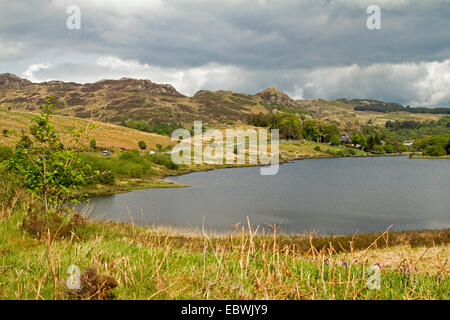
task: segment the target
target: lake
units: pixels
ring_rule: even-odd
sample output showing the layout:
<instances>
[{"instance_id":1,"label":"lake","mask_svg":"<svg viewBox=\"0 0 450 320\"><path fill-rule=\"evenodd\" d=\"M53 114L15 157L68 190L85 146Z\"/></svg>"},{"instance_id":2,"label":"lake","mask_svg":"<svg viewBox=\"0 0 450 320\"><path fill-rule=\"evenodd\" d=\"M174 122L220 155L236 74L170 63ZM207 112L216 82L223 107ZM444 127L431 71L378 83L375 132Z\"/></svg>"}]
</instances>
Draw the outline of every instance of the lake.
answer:
<instances>
[{"instance_id":1,"label":"lake","mask_svg":"<svg viewBox=\"0 0 450 320\"><path fill-rule=\"evenodd\" d=\"M106 219L130 222L132 217L135 224L172 226L180 228L201 228L203 223L208 230L222 232L233 230L232 226L239 222L246 223L248 216L252 225L269 230L269 224L278 224L284 233L293 233L307 231L316 231L322 234L383 231L392 224L392 230L439 229L450 227L450 160L412 160L405 157L366 157L362 158L340 158L300 160L281 165L278 175L261 177L259 167L235 168L193 173L168 179L173 182L193 186L185 188L149 189L91 199L89 206L94 214Z\"/></svg>"}]
</instances>

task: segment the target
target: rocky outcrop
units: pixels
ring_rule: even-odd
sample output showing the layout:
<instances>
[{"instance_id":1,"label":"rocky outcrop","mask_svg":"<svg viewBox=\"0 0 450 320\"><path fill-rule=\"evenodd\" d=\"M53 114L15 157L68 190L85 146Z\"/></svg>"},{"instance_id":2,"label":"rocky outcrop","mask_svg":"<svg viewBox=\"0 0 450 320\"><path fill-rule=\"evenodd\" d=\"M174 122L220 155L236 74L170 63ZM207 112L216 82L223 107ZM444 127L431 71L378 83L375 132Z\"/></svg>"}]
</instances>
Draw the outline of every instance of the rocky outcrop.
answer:
<instances>
[{"instance_id":1,"label":"rocky outcrop","mask_svg":"<svg viewBox=\"0 0 450 320\"><path fill-rule=\"evenodd\" d=\"M82 92L93 92L104 89L110 89L115 91L136 92L141 92L150 94L155 95L163 95L170 96L183 97L183 95L176 90L172 85L168 84L156 84L149 80L143 80L128 78L122 78L118 80L102 80L94 83L88 84L83 85Z\"/></svg>"},{"instance_id":2,"label":"rocky outcrop","mask_svg":"<svg viewBox=\"0 0 450 320\"><path fill-rule=\"evenodd\" d=\"M20 90L32 88L32 82L28 80L24 79L21 78L13 74L7 73L2 73L4 74L0 74L0 88L3 89L13 89Z\"/></svg>"},{"instance_id":3,"label":"rocky outcrop","mask_svg":"<svg viewBox=\"0 0 450 320\"><path fill-rule=\"evenodd\" d=\"M288 95L274 87L270 87L261 92L260 92L255 95L259 97L263 100L268 103L276 105L283 105L292 108L297 108L298 106L295 101L288 96Z\"/></svg>"}]
</instances>

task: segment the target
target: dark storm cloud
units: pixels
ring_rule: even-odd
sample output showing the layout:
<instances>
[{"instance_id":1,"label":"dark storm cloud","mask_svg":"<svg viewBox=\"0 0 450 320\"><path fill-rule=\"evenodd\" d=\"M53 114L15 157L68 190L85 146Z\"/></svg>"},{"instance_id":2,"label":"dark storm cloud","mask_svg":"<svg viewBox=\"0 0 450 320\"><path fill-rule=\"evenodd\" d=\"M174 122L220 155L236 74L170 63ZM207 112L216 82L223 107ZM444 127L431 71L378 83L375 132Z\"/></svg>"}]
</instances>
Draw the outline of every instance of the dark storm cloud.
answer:
<instances>
[{"instance_id":1,"label":"dark storm cloud","mask_svg":"<svg viewBox=\"0 0 450 320\"><path fill-rule=\"evenodd\" d=\"M320 94L323 98L334 98L358 94L397 101L402 103L441 104L450 100L445 93L422 91L417 86L431 86L427 81L431 74L445 78L447 62L450 56L450 1L421 1L417 0L381 1L350 0L254 1L151 0L147 1L83 1L1 1L0 20L0 69L20 74L33 65L31 74L38 79L56 78L63 79L75 79L83 82L97 80L105 76L149 76L176 84L189 94L198 89L231 89L254 92L273 84L290 93L307 98ZM381 6L382 30L368 30L366 26L366 9L371 3ZM81 30L67 30L66 25L66 8L74 3L82 9ZM357 79L363 75L379 77L373 81ZM440 63L441 70L430 70L433 62ZM377 72L370 66L376 66L384 72ZM99 64L99 59L114 65Z\"/></svg>"}]
</instances>

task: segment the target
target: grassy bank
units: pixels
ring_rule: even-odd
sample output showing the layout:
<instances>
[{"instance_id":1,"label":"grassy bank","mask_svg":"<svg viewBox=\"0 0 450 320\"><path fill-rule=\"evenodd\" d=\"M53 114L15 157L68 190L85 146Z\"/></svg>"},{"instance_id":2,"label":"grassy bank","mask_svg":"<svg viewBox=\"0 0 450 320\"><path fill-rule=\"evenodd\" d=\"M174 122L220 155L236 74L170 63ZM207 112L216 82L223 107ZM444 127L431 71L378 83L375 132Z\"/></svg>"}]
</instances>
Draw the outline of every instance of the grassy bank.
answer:
<instances>
[{"instance_id":1,"label":"grassy bank","mask_svg":"<svg viewBox=\"0 0 450 320\"><path fill-rule=\"evenodd\" d=\"M450 159L450 155L440 156L432 156L416 155L412 155L411 154L410 159Z\"/></svg>"},{"instance_id":2,"label":"grassy bank","mask_svg":"<svg viewBox=\"0 0 450 320\"><path fill-rule=\"evenodd\" d=\"M64 284L69 275L65 272L70 265L78 265L83 275L94 270L100 275L96 278L113 280L117 286L110 291L112 299L449 299L450 284L448 259L450 251L448 244L450 230L376 234L336 237L278 236L274 233L266 236L254 235L255 229L247 227L227 236L218 236L203 234L184 234L171 230L139 227L132 224L88 221L63 238L51 236L37 239L21 228L23 216L20 210L7 215L3 213L0 224L0 299L67 299L80 298L70 293ZM375 264L381 265L380 289L368 289L367 279L371 273L368 267ZM103 290L99 287L81 298L88 299L105 297Z\"/></svg>"}]
</instances>

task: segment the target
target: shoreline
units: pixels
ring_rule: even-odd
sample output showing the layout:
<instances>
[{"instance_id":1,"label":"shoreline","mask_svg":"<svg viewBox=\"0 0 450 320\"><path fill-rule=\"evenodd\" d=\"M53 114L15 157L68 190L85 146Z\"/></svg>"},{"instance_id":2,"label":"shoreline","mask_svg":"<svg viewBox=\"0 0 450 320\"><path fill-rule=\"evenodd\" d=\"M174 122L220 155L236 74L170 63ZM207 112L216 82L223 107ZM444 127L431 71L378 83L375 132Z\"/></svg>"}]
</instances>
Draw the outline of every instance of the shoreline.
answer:
<instances>
[{"instance_id":1,"label":"shoreline","mask_svg":"<svg viewBox=\"0 0 450 320\"><path fill-rule=\"evenodd\" d=\"M176 188L191 187L188 185L180 185L166 180L166 178L181 176L197 172L206 172L216 170L249 167L263 167L271 165L269 164L265 165L257 164L243 164L241 165L232 164L228 165L220 165L208 167L206 164L204 167L186 169L185 171L181 172L166 173L157 179L151 179L149 180L144 178L138 179L126 179L122 181L126 183L130 182L137 182L137 185L118 185L110 186L107 190L99 191L83 191L82 193L90 198L114 195L115 194L120 194L145 189L170 188ZM279 165L287 164L294 161L323 159L354 158L387 157L404 157L409 156L409 153L404 153L400 154L397 153L393 154L376 154L360 155L338 156L329 155L305 157L280 158Z\"/></svg>"}]
</instances>

